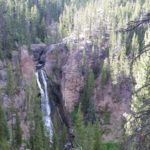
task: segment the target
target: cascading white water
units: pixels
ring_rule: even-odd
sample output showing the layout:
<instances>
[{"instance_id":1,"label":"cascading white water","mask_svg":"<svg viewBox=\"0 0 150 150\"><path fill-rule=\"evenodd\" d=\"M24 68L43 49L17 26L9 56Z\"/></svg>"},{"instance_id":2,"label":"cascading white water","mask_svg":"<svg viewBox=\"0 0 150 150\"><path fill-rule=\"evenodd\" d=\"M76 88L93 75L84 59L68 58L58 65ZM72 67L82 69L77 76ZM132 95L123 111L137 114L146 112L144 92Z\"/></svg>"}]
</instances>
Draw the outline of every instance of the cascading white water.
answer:
<instances>
[{"instance_id":1,"label":"cascading white water","mask_svg":"<svg viewBox=\"0 0 150 150\"><path fill-rule=\"evenodd\" d=\"M39 69L38 71L37 69L36 75L37 83L40 90L41 96L41 106L43 117L44 124L46 129L46 133L47 132L50 139L50 143L53 143L53 126L51 118L51 109L50 107L48 93L47 89L47 85L46 76L47 78L45 71L43 69Z\"/></svg>"}]
</instances>

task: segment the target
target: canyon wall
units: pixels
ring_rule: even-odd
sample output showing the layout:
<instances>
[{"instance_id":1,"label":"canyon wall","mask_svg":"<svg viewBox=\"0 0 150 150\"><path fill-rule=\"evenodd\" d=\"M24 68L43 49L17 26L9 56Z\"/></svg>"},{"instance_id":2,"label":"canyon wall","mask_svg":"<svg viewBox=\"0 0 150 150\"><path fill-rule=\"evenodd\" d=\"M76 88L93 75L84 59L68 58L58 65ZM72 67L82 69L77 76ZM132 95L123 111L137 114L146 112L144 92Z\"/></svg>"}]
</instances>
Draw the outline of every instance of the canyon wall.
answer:
<instances>
[{"instance_id":1,"label":"canyon wall","mask_svg":"<svg viewBox=\"0 0 150 150\"><path fill-rule=\"evenodd\" d=\"M85 75L89 68L93 70L94 74L94 88L93 99L96 110L97 115L98 115L103 129L105 133L103 137L104 139L109 141L114 140L119 140L123 133L123 128L124 119L123 114L126 112L130 112L130 104L132 88L130 78L125 76L121 76L118 80L118 84L114 85L112 82L111 77L104 86L101 81L101 75L103 64L105 60L108 56L108 46L102 48L102 50L92 44L92 42L87 41L83 41L71 48L66 44L63 43L51 45L39 44L35 44L31 45L31 51L29 52L28 48L24 46L21 48L19 53L13 55L12 62L13 62L14 72L16 67L15 60L19 60L20 64L20 68L22 76L22 78L18 92L17 91L14 98L21 120L21 125L23 132L24 138L28 138L28 129L26 119L26 110L24 106L25 104L25 89L23 88L25 84L31 84L32 79L34 75L36 67L40 67L43 65L46 71L48 78L51 78L60 85L63 97L62 98L67 111L72 112L76 103L78 103L80 99L81 93L84 87L85 81ZM5 66L5 62L0 62L0 87L1 89L5 87L7 83L7 72ZM9 101L7 94L8 93L3 93L3 100L7 108ZM36 66L38 61L41 63L41 66ZM92 50L94 46L94 51Z\"/></svg>"}]
</instances>

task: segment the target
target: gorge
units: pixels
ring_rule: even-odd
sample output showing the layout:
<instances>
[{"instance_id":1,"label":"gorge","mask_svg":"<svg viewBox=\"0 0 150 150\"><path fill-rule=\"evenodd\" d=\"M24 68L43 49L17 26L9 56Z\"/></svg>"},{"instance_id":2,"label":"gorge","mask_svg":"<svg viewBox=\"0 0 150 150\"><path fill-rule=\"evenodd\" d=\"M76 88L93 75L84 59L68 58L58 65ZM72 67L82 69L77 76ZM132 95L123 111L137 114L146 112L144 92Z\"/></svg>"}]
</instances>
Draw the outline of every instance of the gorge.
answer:
<instances>
[{"instance_id":1,"label":"gorge","mask_svg":"<svg viewBox=\"0 0 150 150\"><path fill-rule=\"evenodd\" d=\"M0 0L0 150L150 150L150 99L150 67L149 63L150 59L150 12L149 8L150 4L150 0L46 0Z\"/></svg>"}]
</instances>

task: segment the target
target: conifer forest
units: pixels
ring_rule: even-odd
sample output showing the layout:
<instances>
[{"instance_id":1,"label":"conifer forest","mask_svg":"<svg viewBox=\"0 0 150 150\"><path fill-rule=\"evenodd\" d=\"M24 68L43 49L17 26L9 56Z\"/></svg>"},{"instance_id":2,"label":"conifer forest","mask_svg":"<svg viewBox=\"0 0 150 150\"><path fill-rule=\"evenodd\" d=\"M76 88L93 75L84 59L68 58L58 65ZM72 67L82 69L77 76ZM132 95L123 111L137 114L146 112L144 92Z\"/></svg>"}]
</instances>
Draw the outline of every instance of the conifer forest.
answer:
<instances>
[{"instance_id":1,"label":"conifer forest","mask_svg":"<svg viewBox=\"0 0 150 150\"><path fill-rule=\"evenodd\" d=\"M150 150L150 0L0 0L0 150Z\"/></svg>"}]
</instances>

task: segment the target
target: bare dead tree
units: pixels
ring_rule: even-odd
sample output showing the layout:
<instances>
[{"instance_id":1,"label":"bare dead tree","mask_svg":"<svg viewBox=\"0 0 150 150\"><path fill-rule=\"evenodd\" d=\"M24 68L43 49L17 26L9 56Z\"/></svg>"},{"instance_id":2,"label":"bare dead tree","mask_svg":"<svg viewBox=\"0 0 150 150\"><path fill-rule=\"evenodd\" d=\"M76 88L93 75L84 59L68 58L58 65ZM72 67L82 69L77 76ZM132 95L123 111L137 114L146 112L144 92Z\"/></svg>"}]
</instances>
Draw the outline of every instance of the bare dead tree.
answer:
<instances>
[{"instance_id":1,"label":"bare dead tree","mask_svg":"<svg viewBox=\"0 0 150 150\"><path fill-rule=\"evenodd\" d=\"M136 56L131 60L130 69L130 73L132 81L134 81L133 70L134 63L138 60L136 59L138 59L144 54L150 51L150 43L147 44L147 45L142 48L141 53ZM148 87L149 85L150 87L150 83L147 83L135 91L132 92L132 96L134 94L136 94L144 88Z\"/></svg>"},{"instance_id":2,"label":"bare dead tree","mask_svg":"<svg viewBox=\"0 0 150 150\"><path fill-rule=\"evenodd\" d=\"M150 95L149 98L144 98L139 97L140 92L146 88L149 90L150 90L150 82L146 82L145 85L144 85L136 90L133 91L132 95L137 97L137 98L143 102L142 106L140 107L138 112L132 112L132 120L130 120L130 122L132 130L132 134L130 136L129 135L125 141L124 148L122 149L126 150L130 149L132 146L132 149L141 150L149 150L150 148L150 108ZM123 28L117 31L118 32L130 32L135 30L142 26L148 26L146 25L150 24L150 11L143 16L143 18L138 20L132 21L128 23L126 28ZM133 84L135 80L134 79L133 71L134 65L135 64L137 60L139 60L142 55L147 53L150 52L150 43L146 44L141 50L139 54L138 54L133 58L132 58L130 66L130 73Z\"/></svg>"},{"instance_id":3,"label":"bare dead tree","mask_svg":"<svg viewBox=\"0 0 150 150\"><path fill-rule=\"evenodd\" d=\"M119 32L129 32L134 30L141 26L146 26L144 25L150 24L150 12L146 13L142 18L143 19L139 19L132 21L130 21L127 25L127 27L119 29L119 30L116 31Z\"/></svg>"}]
</instances>

